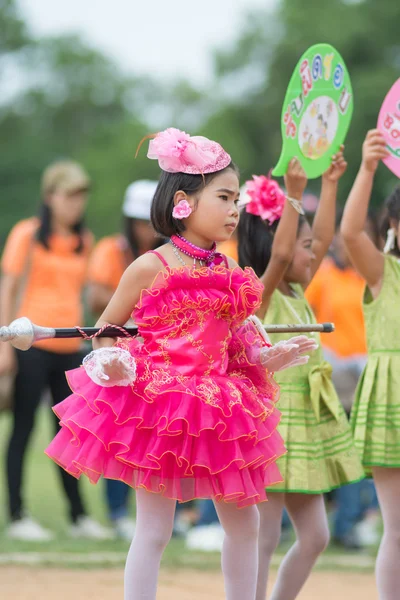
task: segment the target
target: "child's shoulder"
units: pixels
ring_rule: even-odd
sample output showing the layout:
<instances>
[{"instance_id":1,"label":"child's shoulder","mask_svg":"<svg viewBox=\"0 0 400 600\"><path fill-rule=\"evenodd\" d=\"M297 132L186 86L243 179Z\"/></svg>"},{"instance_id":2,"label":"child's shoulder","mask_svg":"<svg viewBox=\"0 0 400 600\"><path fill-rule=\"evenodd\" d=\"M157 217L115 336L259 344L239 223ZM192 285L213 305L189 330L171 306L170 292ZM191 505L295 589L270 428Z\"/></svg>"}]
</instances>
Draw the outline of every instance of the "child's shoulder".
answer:
<instances>
[{"instance_id":1,"label":"child's shoulder","mask_svg":"<svg viewBox=\"0 0 400 600\"><path fill-rule=\"evenodd\" d=\"M149 288L156 277L164 268L164 266L158 255L152 252L148 252L134 260L127 268L124 273L123 278L127 283L137 286L139 281L142 289Z\"/></svg>"}]
</instances>

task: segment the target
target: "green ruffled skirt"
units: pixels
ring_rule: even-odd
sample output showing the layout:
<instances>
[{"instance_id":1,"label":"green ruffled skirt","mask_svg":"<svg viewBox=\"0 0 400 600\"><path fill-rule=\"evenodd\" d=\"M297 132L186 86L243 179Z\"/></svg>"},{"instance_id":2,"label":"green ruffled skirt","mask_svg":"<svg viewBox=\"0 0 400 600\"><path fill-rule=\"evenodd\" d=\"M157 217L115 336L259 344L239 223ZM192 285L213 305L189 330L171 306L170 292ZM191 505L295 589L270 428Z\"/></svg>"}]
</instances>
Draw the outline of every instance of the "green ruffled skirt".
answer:
<instances>
[{"instance_id":1,"label":"green ruffled skirt","mask_svg":"<svg viewBox=\"0 0 400 600\"><path fill-rule=\"evenodd\" d=\"M343 485L363 479L365 475L358 453L355 447L349 422L338 398L331 380L332 369L330 365L324 362L310 370L308 379L278 382L280 386L280 397L278 408L282 414L279 431L283 438L288 452L277 463L284 481L268 489L269 492L281 492L314 494L325 493Z\"/></svg>"},{"instance_id":2,"label":"green ruffled skirt","mask_svg":"<svg viewBox=\"0 0 400 600\"><path fill-rule=\"evenodd\" d=\"M390 468L400 468L400 351L376 351L369 354L368 362L357 388L351 418L351 423L355 444L365 468L369 472L373 466L380 466Z\"/></svg>"}]
</instances>

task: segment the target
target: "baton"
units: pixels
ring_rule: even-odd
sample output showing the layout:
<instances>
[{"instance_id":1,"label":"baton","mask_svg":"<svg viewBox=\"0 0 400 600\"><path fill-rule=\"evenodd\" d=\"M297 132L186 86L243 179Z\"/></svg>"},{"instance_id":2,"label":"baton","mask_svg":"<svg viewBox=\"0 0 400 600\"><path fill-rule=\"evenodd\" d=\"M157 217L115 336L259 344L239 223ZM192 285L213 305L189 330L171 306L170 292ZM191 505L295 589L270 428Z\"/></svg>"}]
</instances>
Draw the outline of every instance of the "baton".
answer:
<instances>
[{"instance_id":1,"label":"baton","mask_svg":"<svg viewBox=\"0 0 400 600\"><path fill-rule=\"evenodd\" d=\"M22 317L15 320L8 326L0 327L0 341L6 342L9 341L16 348L20 350L27 350L36 342L47 339L60 338L81 338L88 340L98 337L132 337L138 334L138 327L124 327L107 324L100 328L92 327L52 328L39 326L34 324L26 317ZM284 324L268 325L264 326L265 331L272 334L277 333L310 333L314 332L329 333L334 331L334 325L331 323L323 323L321 324Z\"/></svg>"}]
</instances>

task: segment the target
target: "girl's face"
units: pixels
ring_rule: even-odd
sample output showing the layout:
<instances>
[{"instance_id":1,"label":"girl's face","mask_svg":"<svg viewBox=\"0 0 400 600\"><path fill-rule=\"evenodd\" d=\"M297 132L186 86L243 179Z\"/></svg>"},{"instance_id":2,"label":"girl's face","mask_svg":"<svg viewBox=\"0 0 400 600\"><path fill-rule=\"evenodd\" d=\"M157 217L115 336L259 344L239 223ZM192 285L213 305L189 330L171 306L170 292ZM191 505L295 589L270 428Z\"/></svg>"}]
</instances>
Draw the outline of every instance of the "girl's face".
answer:
<instances>
[{"instance_id":1,"label":"girl's face","mask_svg":"<svg viewBox=\"0 0 400 600\"><path fill-rule=\"evenodd\" d=\"M298 283L302 285L308 285L311 279L311 269L313 260L316 260L312 250L312 236L311 229L308 223L304 222L301 226L298 235L295 246L294 257L290 265L285 274L284 279L287 283Z\"/></svg>"},{"instance_id":2,"label":"girl's face","mask_svg":"<svg viewBox=\"0 0 400 600\"><path fill-rule=\"evenodd\" d=\"M199 244L203 243L222 242L228 240L236 229L238 224L239 218L238 204L239 196L239 182L238 177L233 169L229 169L216 176L197 196L198 203L196 207L196 198L193 196L186 197L194 212L185 220L186 232L194 236ZM175 198L175 202L179 201L180 197L181 192L177 192Z\"/></svg>"},{"instance_id":3,"label":"girl's face","mask_svg":"<svg viewBox=\"0 0 400 600\"><path fill-rule=\"evenodd\" d=\"M82 220L86 207L88 195L88 191L85 189L67 193L64 191L57 190L47 197L47 202L51 209L53 221L64 227L72 227Z\"/></svg>"}]
</instances>

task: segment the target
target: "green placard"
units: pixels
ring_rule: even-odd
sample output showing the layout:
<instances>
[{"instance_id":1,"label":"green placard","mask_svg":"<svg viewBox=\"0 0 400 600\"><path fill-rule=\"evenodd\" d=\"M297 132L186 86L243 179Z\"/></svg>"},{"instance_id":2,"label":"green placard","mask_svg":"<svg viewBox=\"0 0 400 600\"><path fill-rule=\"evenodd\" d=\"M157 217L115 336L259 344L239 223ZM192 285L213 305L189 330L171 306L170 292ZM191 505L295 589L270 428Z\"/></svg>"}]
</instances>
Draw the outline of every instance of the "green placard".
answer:
<instances>
[{"instance_id":1,"label":"green placard","mask_svg":"<svg viewBox=\"0 0 400 600\"><path fill-rule=\"evenodd\" d=\"M291 159L295 156L299 159L309 179L320 177L329 167L333 155L337 152L344 141L350 124L353 111L353 93L349 74L342 58L335 48L328 44L318 44L309 48L301 57L290 80L283 105L281 126L283 142L282 152L277 165L273 171L273 175L278 176L284 175Z\"/></svg>"}]
</instances>

